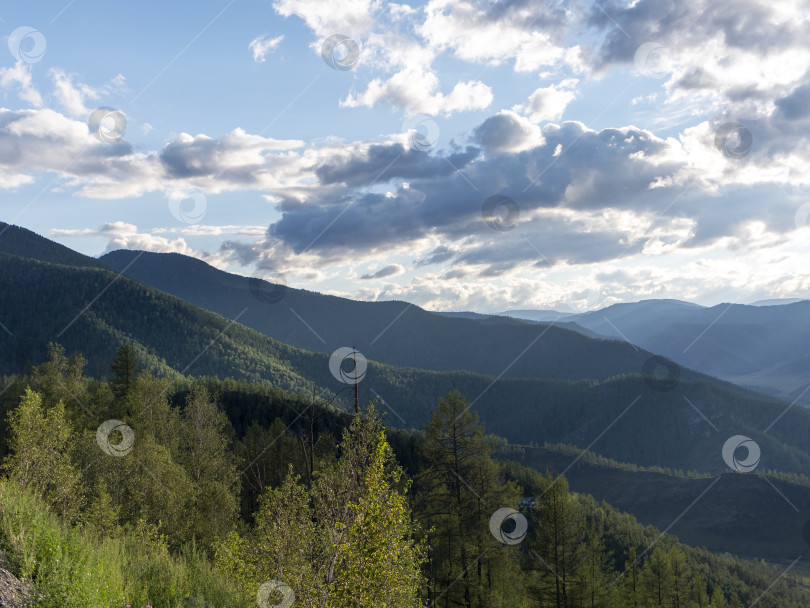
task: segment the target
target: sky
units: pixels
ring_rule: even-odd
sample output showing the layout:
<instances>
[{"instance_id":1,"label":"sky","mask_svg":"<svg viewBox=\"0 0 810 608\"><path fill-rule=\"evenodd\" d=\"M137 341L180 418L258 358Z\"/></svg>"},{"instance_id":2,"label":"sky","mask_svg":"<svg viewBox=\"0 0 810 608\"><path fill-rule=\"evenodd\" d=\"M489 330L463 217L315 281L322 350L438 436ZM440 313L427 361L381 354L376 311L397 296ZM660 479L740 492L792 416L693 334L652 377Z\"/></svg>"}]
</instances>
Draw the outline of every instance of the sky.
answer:
<instances>
[{"instance_id":1,"label":"sky","mask_svg":"<svg viewBox=\"0 0 810 608\"><path fill-rule=\"evenodd\" d=\"M573 312L650 298L677 298L705 305L810 296L810 169L810 23L810 1L644 0L589 2L547 0L432 0L412 4L367 0L251 0L114 3L73 0L3 5L0 14L0 217L94 257L121 248L183 253L238 274L263 276L296 287L363 300L405 300L433 310L553 309Z\"/></svg>"}]
</instances>

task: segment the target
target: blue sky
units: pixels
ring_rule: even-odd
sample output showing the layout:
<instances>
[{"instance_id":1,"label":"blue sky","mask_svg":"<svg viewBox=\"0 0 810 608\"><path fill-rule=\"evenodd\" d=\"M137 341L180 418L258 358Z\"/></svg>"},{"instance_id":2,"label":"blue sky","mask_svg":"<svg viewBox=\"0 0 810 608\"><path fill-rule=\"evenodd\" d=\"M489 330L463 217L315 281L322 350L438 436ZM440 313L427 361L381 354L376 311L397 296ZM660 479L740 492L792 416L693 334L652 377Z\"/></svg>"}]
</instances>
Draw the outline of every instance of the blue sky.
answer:
<instances>
[{"instance_id":1,"label":"blue sky","mask_svg":"<svg viewBox=\"0 0 810 608\"><path fill-rule=\"evenodd\" d=\"M119 248L182 252L242 275L270 266L294 286L361 299L401 299L432 309L496 311L512 308L593 309L618 301L673 297L707 304L777 297L810 297L810 275L807 270L810 89L807 3L727 0L600 2L434 0L410 4L365 0L299 0L114 4L79 0L5 5L0 13L7 48L0 49L0 178L2 217L92 256ZM332 69L320 51L335 34L343 37L335 56L355 44L359 54L349 70ZM94 137L87 119L101 106L102 130ZM512 200L486 215L485 200Z\"/></svg>"}]
</instances>

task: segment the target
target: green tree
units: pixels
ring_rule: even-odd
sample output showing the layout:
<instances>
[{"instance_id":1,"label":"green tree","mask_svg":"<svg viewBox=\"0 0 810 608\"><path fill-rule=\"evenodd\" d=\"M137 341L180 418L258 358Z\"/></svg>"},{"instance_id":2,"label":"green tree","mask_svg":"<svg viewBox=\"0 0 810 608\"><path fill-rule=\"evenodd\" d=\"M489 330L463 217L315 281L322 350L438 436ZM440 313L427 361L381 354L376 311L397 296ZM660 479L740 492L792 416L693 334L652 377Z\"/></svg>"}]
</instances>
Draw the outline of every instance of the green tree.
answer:
<instances>
[{"instance_id":1,"label":"green tree","mask_svg":"<svg viewBox=\"0 0 810 608\"><path fill-rule=\"evenodd\" d=\"M204 387L198 385L189 394L184 408L181 426L181 450L180 461L193 485L192 509L188 514L191 535L205 547L210 547L216 537L224 535L232 526L238 511L240 486L236 460L232 447L233 431L227 416L222 412Z\"/></svg>"},{"instance_id":2,"label":"green tree","mask_svg":"<svg viewBox=\"0 0 810 608\"><path fill-rule=\"evenodd\" d=\"M139 365L133 349L130 344L124 344L119 348L115 359L111 365L111 371L113 375L110 384L116 399L123 400L128 393L138 373Z\"/></svg>"},{"instance_id":3,"label":"green tree","mask_svg":"<svg viewBox=\"0 0 810 608\"><path fill-rule=\"evenodd\" d=\"M709 604L710 608L728 608L728 603L724 594L720 588L716 587L712 593L711 600Z\"/></svg>"},{"instance_id":4,"label":"green tree","mask_svg":"<svg viewBox=\"0 0 810 608\"><path fill-rule=\"evenodd\" d=\"M613 605L615 593L612 583L615 577L604 542L601 526L594 525L588 530L586 542L583 547L583 558L580 573L580 580L581 600L579 604L585 608L609 608Z\"/></svg>"},{"instance_id":5,"label":"green tree","mask_svg":"<svg viewBox=\"0 0 810 608\"><path fill-rule=\"evenodd\" d=\"M269 427L265 428L255 420L248 428L243 438L236 444L235 449L240 461L245 463L244 483L242 515L246 519L257 510L260 496L264 495L271 487L277 487L283 483L289 472L290 465L292 465L294 473L304 475L307 471L306 458L301 444L287 428L281 418L276 418Z\"/></svg>"},{"instance_id":6,"label":"green tree","mask_svg":"<svg viewBox=\"0 0 810 608\"><path fill-rule=\"evenodd\" d=\"M70 418L75 422L83 423L90 413L87 411L89 399L86 379L82 376L86 361L80 353L73 353L68 356L62 346L51 342L48 346L48 359L33 369L31 379L31 388L41 395L45 407L51 407L62 401L69 409Z\"/></svg>"},{"instance_id":7,"label":"green tree","mask_svg":"<svg viewBox=\"0 0 810 608\"><path fill-rule=\"evenodd\" d=\"M645 595L641 579L642 568L641 561L638 557L636 547L631 547L629 551L628 559L625 565L625 570L622 581L622 596L628 608L638 608L645 605Z\"/></svg>"},{"instance_id":8,"label":"green tree","mask_svg":"<svg viewBox=\"0 0 810 608\"><path fill-rule=\"evenodd\" d=\"M540 575L539 598L541 606L552 606L556 608L571 608L576 605L574 598L581 592L580 573L584 556L585 524L583 512L579 504L570 493L567 481L564 477L553 478L546 472L545 481L546 485L534 508L536 512L533 540L533 546L543 567L539 568Z\"/></svg>"},{"instance_id":9,"label":"green tree","mask_svg":"<svg viewBox=\"0 0 810 608\"><path fill-rule=\"evenodd\" d=\"M497 602L511 576L508 571L514 568L508 549L492 537L489 530L489 519L498 508L517 504L519 493L516 483L505 483L499 465L492 459L493 444L491 438L485 436L483 426L467 400L456 390L440 400L425 428L426 440L423 447L424 470L418 480L417 507L422 520L430 530L429 541L432 548L428 572L427 600L448 606L457 604L468 607Z\"/></svg>"},{"instance_id":10,"label":"green tree","mask_svg":"<svg viewBox=\"0 0 810 608\"><path fill-rule=\"evenodd\" d=\"M10 413L8 421L10 434L9 441L10 455L3 466L10 477L17 480L22 487L31 489L55 508L64 519L71 520L78 518L84 497L84 486L82 474L75 464L73 453L74 449L73 432L67 417L64 405L61 401L47 410L43 405L42 397L27 387L19 406Z\"/></svg>"},{"instance_id":11,"label":"green tree","mask_svg":"<svg viewBox=\"0 0 810 608\"><path fill-rule=\"evenodd\" d=\"M704 576L700 572L696 572L692 578L690 588L691 586L691 591L690 596L692 604L695 608L708 608L710 600L707 590Z\"/></svg>"},{"instance_id":12,"label":"green tree","mask_svg":"<svg viewBox=\"0 0 810 608\"><path fill-rule=\"evenodd\" d=\"M672 584L672 572L667 554L660 546L655 548L648 561L645 566L642 576L647 592L650 606L666 606L671 595Z\"/></svg>"},{"instance_id":13,"label":"green tree","mask_svg":"<svg viewBox=\"0 0 810 608\"><path fill-rule=\"evenodd\" d=\"M686 560L684 553L677 547L673 547L668 553L669 569L671 573L670 605L674 608L689 608L689 601L691 572Z\"/></svg>"},{"instance_id":14,"label":"green tree","mask_svg":"<svg viewBox=\"0 0 810 608\"><path fill-rule=\"evenodd\" d=\"M321 608L369 608L381 606L416 608L420 605L418 591L422 584L421 571L425 548L414 539L414 529L405 495L407 484L386 440L384 430L375 412L371 410L355 418L341 440L339 460L319 471L310 489L291 470L280 487L270 489L262 498L254 530L243 537L233 532L215 546L217 564L249 588L258 589L263 581L281 580L295 591L297 605Z\"/></svg>"}]
</instances>

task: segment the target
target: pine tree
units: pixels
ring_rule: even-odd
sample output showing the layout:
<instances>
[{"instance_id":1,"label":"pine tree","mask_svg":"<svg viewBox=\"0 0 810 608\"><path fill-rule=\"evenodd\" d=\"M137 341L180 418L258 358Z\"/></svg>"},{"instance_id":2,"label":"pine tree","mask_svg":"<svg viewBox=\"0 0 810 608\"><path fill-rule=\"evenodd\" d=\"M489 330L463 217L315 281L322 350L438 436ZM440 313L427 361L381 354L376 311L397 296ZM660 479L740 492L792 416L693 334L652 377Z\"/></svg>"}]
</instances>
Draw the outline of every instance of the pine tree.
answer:
<instances>
[{"instance_id":1,"label":"pine tree","mask_svg":"<svg viewBox=\"0 0 810 608\"><path fill-rule=\"evenodd\" d=\"M116 358L111 365L113 376L110 383L114 395L117 400L124 400L130 389L138 373L139 365L133 349L130 344L125 344L119 348Z\"/></svg>"},{"instance_id":2,"label":"pine tree","mask_svg":"<svg viewBox=\"0 0 810 608\"><path fill-rule=\"evenodd\" d=\"M705 579L699 571L692 578L690 587L691 589L690 597L694 608L708 608L710 600L707 591Z\"/></svg>"},{"instance_id":3,"label":"pine tree","mask_svg":"<svg viewBox=\"0 0 810 608\"><path fill-rule=\"evenodd\" d=\"M720 588L716 587L712 593L711 600L709 604L710 608L728 608L728 603L724 594Z\"/></svg>"},{"instance_id":4,"label":"pine tree","mask_svg":"<svg viewBox=\"0 0 810 608\"><path fill-rule=\"evenodd\" d=\"M534 507L538 524L534 528L533 544L542 566L539 567L540 577L540 605L558 608L571 608L575 606L574 599L581 591L581 585L579 581L584 555L583 543L585 539L585 528L584 515L580 506L570 494L567 481L564 477L553 478L546 472L545 480L546 486Z\"/></svg>"},{"instance_id":5,"label":"pine tree","mask_svg":"<svg viewBox=\"0 0 810 608\"><path fill-rule=\"evenodd\" d=\"M583 559L580 574L580 582L581 600L579 604L585 608L609 608L613 602L614 591L612 583L615 578L615 574L610 564L604 541L602 530L594 524L588 531L587 540L583 548Z\"/></svg>"},{"instance_id":6,"label":"pine tree","mask_svg":"<svg viewBox=\"0 0 810 608\"><path fill-rule=\"evenodd\" d=\"M645 566L642 577L645 583L650 606L666 606L670 597L672 585L672 574L669 561L666 553L660 546L655 548L648 561Z\"/></svg>"},{"instance_id":7,"label":"pine tree","mask_svg":"<svg viewBox=\"0 0 810 608\"><path fill-rule=\"evenodd\" d=\"M417 503L420 516L428 527L432 527L430 542L432 549L427 594L428 600L446 606L458 604L469 607L482 605L508 593L506 581L511 577L506 571L514 562L514 553L493 537L489 530L489 519L498 508L517 504L519 493L516 484L504 482L498 465L491 457L493 446L475 412L470 410L468 401L456 390L440 400L425 428L426 441L423 447L424 468L418 479Z\"/></svg>"},{"instance_id":8,"label":"pine tree","mask_svg":"<svg viewBox=\"0 0 810 608\"><path fill-rule=\"evenodd\" d=\"M691 574L684 554L679 548L675 547L668 552L667 557L671 574L670 605L674 608L689 608L689 598L690 590L689 585Z\"/></svg>"}]
</instances>

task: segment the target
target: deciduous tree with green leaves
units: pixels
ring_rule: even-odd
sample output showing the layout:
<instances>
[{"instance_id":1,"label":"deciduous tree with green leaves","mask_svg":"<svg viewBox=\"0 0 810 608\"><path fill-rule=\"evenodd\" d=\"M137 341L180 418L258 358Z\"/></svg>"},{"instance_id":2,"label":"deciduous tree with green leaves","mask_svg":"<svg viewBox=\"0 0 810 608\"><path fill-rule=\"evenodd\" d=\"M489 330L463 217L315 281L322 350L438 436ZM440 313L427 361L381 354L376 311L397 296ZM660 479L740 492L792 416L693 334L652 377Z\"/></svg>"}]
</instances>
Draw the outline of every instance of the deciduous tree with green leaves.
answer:
<instances>
[{"instance_id":1,"label":"deciduous tree with green leaves","mask_svg":"<svg viewBox=\"0 0 810 608\"><path fill-rule=\"evenodd\" d=\"M257 589L266 580L281 580L296 593L296 604L309 608L416 608L420 606L419 589L423 583L421 570L425 549L415 538L414 528L405 495L407 484L386 440L384 430L376 413L372 408L355 418L343 436L338 460L318 471L311 489L292 470L279 487L270 489L262 499L254 529L245 536L233 532L216 545L217 564L245 585Z\"/></svg>"}]
</instances>

